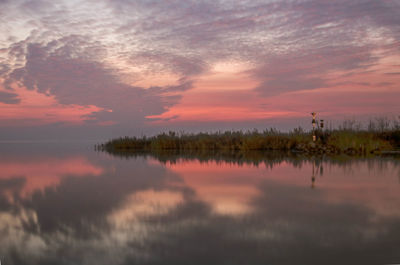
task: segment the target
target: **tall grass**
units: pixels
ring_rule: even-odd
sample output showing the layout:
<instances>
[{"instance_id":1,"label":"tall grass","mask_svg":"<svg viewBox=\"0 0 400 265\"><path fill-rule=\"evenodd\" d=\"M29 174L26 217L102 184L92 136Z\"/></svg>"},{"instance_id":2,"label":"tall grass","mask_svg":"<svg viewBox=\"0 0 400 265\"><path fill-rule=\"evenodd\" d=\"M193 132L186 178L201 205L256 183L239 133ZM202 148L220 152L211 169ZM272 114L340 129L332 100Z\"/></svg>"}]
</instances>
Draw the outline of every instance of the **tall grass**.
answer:
<instances>
[{"instance_id":1,"label":"tall grass","mask_svg":"<svg viewBox=\"0 0 400 265\"><path fill-rule=\"evenodd\" d=\"M211 133L200 133L196 134L171 132L161 134L151 137L124 137L111 140L106 143L97 146L98 149L116 153L131 152L144 152L165 150L190 151L207 151L240 152L269 150L292 151L312 153L331 153L366 154L388 150L392 150L400 146L400 127L375 126L374 128L363 129L359 126L353 126L354 123L346 121L344 125L334 130L324 130L318 129L316 132L318 137L316 142L312 142L312 133L304 131L302 128L296 128L289 132L281 132L275 129L265 130L261 132L256 130L248 131L231 131Z\"/></svg>"},{"instance_id":2,"label":"tall grass","mask_svg":"<svg viewBox=\"0 0 400 265\"><path fill-rule=\"evenodd\" d=\"M381 138L379 134L374 133L366 131L335 130L329 133L329 137L327 137L326 145L334 147L337 151L335 152L340 152L355 153L359 154L361 153L365 154L370 153L377 151L393 150L393 147L389 141Z\"/></svg>"},{"instance_id":3,"label":"tall grass","mask_svg":"<svg viewBox=\"0 0 400 265\"><path fill-rule=\"evenodd\" d=\"M112 140L99 147L109 150L228 150L232 151L239 150L289 150L293 148L300 142L306 142L310 138L309 134L299 130L289 133L283 133L273 129L260 132L256 130L244 132L240 131L231 131L212 133L186 134L182 133L178 134L174 132L163 133L153 137L125 137Z\"/></svg>"}]
</instances>

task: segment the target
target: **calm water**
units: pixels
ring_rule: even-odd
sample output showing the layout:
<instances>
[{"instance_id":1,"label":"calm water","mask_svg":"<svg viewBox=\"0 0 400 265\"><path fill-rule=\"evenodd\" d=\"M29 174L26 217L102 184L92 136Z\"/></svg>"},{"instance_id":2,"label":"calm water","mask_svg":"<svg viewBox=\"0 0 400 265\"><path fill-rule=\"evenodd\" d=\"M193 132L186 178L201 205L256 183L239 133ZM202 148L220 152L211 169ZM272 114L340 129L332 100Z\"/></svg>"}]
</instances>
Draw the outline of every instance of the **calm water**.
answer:
<instances>
[{"instance_id":1,"label":"calm water","mask_svg":"<svg viewBox=\"0 0 400 265\"><path fill-rule=\"evenodd\" d=\"M153 157L120 158L93 151L91 144L73 143L0 143L0 257L2 265L27 264L224 264L379 264L400 263L400 160L395 158L310 160L299 158L274 158L255 163L232 160L228 161L208 159L200 161L192 157L188 159L163 157L162 161Z\"/></svg>"}]
</instances>

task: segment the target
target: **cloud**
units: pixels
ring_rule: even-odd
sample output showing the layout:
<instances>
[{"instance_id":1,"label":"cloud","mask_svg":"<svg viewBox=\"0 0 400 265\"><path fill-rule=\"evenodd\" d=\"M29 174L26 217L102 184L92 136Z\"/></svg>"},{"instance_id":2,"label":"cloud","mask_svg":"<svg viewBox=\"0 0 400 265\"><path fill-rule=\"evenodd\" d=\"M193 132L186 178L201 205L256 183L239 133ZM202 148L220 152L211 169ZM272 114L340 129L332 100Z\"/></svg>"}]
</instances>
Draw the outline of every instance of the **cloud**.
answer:
<instances>
[{"instance_id":1,"label":"cloud","mask_svg":"<svg viewBox=\"0 0 400 265\"><path fill-rule=\"evenodd\" d=\"M4 64L0 64L0 76L4 75L6 73L10 70L8 66L9 65Z\"/></svg>"},{"instance_id":2,"label":"cloud","mask_svg":"<svg viewBox=\"0 0 400 265\"><path fill-rule=\"evenodd\" d=\"M122 83L115 72L111 69L106 68L103 64L79 55L85 50L80 47L87 47L80 37L69 36L65 46L64 39L44 45L29 43L26 48L26 62L23 67L13 70L5 81L9 83L16 82L30 90L34 90L42 94L54 96L59 103L67 105L72 104L84 106L93 105L105 109L86 117L98 121L112 121L118 123L144 124L146 116L163 113L169 107L178 102L180 96L175 93L191 88L191 82L185 81L175 86L143 88ZM70 43L83 45L77 48Z\"/></svg>"},{"instance_id":3,"label":"cloud","mask_svg":"<svg viewBox=\"0 0 400 265\"><path fill-rule=\"evenodd\" d=\"M4 91L0 91L0 103L11 104L18 104L20 101L20 99L17 94Z\"/></svg>"},{"instance_id":4,"label":"cloud","mask_svg":"<svg viewBox=\"0 0 400 265\"><path fill-rule=\"evenodd\" d=\"M183 56L182 55L159 51L142 51L132 56L132 63L141 65L141 66L145 65L148 67L147 71L156 72L172 72L178 74L184 78L186 78L200 74L206 71L207 67L206 63L197 57Z\"/></svg>"},{"instance_id":5,"label":"cloud","mask_svg":"<svg viewBox=\"0 0 400 265\"><path fill-rule=\"evenodd\" d=\"M258 0L250 1L225 0L207 1L184 0L168 1L127 0L75 1L23 0L3 1L0 19L0 78L5 79L3 85L11 94L14 80L32 90L55 97L61 104L95 105L103 110L84 116L92 124L110 124L114 122L140 128L147 121L146 117L163 113L179 102L184 92L193 87L201 89L219 89L218 85L213 84L208 87L196 87L198 80L212 72L216 65L234 62L253 69L245 73L251 76L252 85L259 97L268 98L290 92L338 86L344 82L361 83L355 78L350 81L350 76L363 71L375 74L390 56L399 56L398 41L400 34L400 5L395 1L357 0L353 1L339 0L334 2L313 0L273 1ZM372 81L363 79L372 84L387 82L383 80ZM396 74L386 75L380 75L395 79ZM392 69L387 69L386 73L397 73Z\"/></svg>"},{"instance_id":6,"label":"cloud","mask_svg":"<svg viewBox=\"0 0 400 265\"><path fill-rule=\"evenodd\" d=\"M398 5L391 2L365 0L332 2L311 0L307 1L273 2L259 1L246 2L238 1L205 1L200 3L189 1L177 1L170 3L159 3L144 1L127 2L122 0L109 2L115 13L122 14L123 25L117 31L123 35L134 34L135 39L127 39L136 43L138 38L147 42L152 52L142 55L144 59L162 62L168 53L157 53L158 47L167 52L180 55L194 54L209 66L215 61L233 58L251 62L257 67L253 70L261 85L256 89L262 96L270 96L291 91L313 89L331 85L326 75L334 71L346 71L366 69L383 58L373 53L377 49L386 49L393 45L400 30ZM135 11L139 16L128 16Z\"/></svg>"},{"instance_id":7,"label":"cloud","mask_svg":"<svg viewBox=\"0 0 400 265\"><path fill-rule=\"evenodd\" d=\"M266 64L258 67L250 72L262 83L255 89L263 95L268 96L301 90L308 90L330 86L338 81L332 80L327 74L337 72L341 73L353 70L360 70L367 69L377 63L378 58L374 57L368 48L342 47L325 47L314 50L304 50L298 53L276 56L268 58Z\"/></svg>"}]
</instances>

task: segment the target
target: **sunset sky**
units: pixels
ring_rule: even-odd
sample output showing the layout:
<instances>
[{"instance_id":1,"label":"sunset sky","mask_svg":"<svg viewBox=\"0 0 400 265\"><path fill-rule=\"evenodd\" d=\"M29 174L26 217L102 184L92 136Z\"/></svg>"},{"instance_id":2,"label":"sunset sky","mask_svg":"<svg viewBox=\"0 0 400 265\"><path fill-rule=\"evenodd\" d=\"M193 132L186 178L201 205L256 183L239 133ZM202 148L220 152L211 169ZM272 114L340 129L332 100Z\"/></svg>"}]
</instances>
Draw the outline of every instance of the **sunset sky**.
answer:
<instances>
[{"instance_id":1,"label":"sunset sky","mask_svg":"<svg viewBox=\"0 0 400 265\"><path fill-rule=\"evenodd\" d=\"M115 136L152 134L167 130L188 131L212 131L230 129L275 128L286 130L300 125L308 129L311 123L310 111L316 111L320 117L335 125L346 119L367 120L380 115L392 118L400 116L400 0L293 0L289 1L259 0L214 0L210 1L190 0L85 0L0 0L0 140L25 139L103 139Z\"/></svg>"}]
</instances>

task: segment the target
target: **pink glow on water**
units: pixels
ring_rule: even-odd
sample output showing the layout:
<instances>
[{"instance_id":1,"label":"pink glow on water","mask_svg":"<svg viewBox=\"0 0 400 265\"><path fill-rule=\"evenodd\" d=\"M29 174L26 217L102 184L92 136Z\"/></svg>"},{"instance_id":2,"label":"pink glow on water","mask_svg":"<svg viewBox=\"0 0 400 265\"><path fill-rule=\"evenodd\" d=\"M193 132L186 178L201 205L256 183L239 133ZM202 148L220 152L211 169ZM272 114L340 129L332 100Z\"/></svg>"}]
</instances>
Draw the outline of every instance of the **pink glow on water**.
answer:
<instances>
[{"instance_id":1,"label":"pink glow on water","mask_svg":"<svg viewBox=\"0 0 400 265\"><path fill-rule=\"evenodd\" d=\"M5 180L15 178L23 178L24 182L22 188L18 192L21 197L26 197L37 191L42 191L47 188L56 187L61 182L64 177L88 177L100 175L103 171L103 169L90 163L85 157L81 156L71 157L62 159L54 158L49 158L17 162L19 161L0 161L0 179Z\"/></svg>"},{"instance_id":2,"label":"pink glow on water","mask_svg":"<svg viewBox=\"0 0 400 265\"><path fill-rule=\"evenodd\" d=\"M400 169L395 163L386 163L384 169L380 168L379 163L375 162L369 164L360 162L352 167L345 167L333 164L323 163L323 174L319 174L320 166L314 165L315 184L312 184L313 166L311 162L306 162L297 168L291 164L284 162L274 165L272 169L268 166L262 163L258 166L247 164L240 165L226 162L200 162L192 159L191 161L182 161L172 164L167 163L166 167L181 176L187 186L193 189L200 199L210 203L215 211L223 213L241 214L251 212L251 206L250 202L260 195L259 187L270 181L284 185L294 186L314 192L310 186L314 186L315 192L322 192L324 200L328 201L333 204L350 202L363 205L382 215L400 215L400 210L396 205L400 197L400 182L399 175Z\"/></svg>"}]
</instances>

